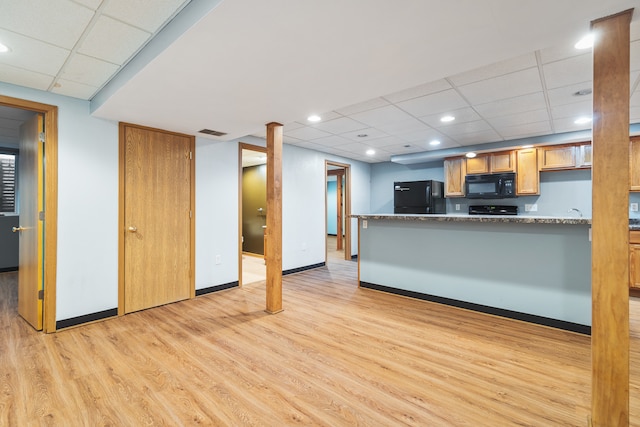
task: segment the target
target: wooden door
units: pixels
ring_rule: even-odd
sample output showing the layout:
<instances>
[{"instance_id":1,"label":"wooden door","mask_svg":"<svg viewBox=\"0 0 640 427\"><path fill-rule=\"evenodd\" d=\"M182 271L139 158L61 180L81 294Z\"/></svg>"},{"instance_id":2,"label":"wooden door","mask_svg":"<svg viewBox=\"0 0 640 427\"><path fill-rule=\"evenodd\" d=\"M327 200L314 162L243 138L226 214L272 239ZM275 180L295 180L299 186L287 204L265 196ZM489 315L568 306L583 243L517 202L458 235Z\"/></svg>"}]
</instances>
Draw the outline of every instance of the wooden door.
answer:
<instances>
[{"instance_id":1,"label":"wooden door","mask_svg":"<svg viewBox=\"0 0 640 427\"><path fill-rule=\"evenodd\" d=\"M193 297L194 287L192 270L193 254L192 194L193 166L193 137L121 124L121 137L124 143L124 215L123 222L124 254L123 259L124 281L124 312L128 313Z\"/></svg>"},{"instance_id":2,"label":"wooden door","mask_svg":"<svg viewBox=\"0 0 640 427\"><path fill-rule=\"evenodd\" d=\"M18 161L19 210L20 226L13 230L19 233L18 311L23 318L37 330L42 330L43 315L43 296L41 292L43 288L43 228L39 216L43 208L43 158L44 144L40 142L39 136L43 129L43 116L35 113L32 118L23 124L20 131L20 149Z\"/></svg>"}]
</instances>

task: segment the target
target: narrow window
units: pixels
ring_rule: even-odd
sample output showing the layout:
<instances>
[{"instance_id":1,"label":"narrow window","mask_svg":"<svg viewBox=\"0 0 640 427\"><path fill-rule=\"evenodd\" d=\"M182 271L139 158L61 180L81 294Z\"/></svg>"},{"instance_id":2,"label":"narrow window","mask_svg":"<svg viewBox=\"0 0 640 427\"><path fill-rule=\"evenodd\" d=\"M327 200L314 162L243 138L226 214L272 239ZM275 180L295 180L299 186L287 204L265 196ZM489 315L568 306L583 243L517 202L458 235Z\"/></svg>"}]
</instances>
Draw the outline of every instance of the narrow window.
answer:
<instances>
[{"instance_id":1,"label":"narrow window","mask_svg":"<svg viewBox=\"0 0 640 427\"><path fill-rule=\"evenodd\" d=\"M16 154L0 153L0 213L16 213L17 207L17 186L16 161L17 157Z\"/></svg>"}]
</instances>

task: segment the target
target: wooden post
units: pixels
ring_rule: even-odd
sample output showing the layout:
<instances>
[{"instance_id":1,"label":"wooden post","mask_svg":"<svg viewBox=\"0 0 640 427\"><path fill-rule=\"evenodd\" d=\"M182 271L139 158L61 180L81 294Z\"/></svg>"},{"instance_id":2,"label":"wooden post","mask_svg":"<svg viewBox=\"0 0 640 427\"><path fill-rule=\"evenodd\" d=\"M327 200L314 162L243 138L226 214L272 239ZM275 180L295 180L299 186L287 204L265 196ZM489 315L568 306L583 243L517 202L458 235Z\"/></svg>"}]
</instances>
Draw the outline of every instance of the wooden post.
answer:
<instances>
[{"instance_id":1,"label":"wooden post","mask_svg":"<svg viewBox=\"0 0 640 427\"><path fill-rule=\"evenodd\" d=\"M628 235L629 129L630 25L633 8L621 13L593 21L591 27L595 37L593 52L593 131L592 202L593 206L592 221L592 391L591 422L594 427L629 426L629 258Z\"/></svg>"},{"instance_id":2,"label":"wooden post","mask_svg":"<svg viewBox=\"0 0 640 427\"><path fill-rule=\"evenodd\" d=\"M266 311L271 314L275 314L283 310L282 305L282 158L283 128L281 124L272 122L267 124L267 214L267 226L266 231L267 235L265 251L269 254L266 261Z\"/></svg>"}]
</instances>

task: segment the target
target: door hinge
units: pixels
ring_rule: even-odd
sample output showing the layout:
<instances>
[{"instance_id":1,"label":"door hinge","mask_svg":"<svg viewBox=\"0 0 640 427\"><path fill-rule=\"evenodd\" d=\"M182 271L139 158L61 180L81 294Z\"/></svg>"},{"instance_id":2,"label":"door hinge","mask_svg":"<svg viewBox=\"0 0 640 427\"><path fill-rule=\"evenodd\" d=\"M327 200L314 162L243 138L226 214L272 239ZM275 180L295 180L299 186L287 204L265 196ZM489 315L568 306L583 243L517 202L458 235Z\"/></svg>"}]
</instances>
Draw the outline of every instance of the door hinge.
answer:
<instances>
[{"instance_id":1,"label":"door hinge","mask_svg":"<svg viewBox=\"0 0 640 427\"><path fill-rule=\"evenodd\" d=\"M38 217L40 221L44 221L45 219L45 215L44 211L40 211L38 215Z\"/></svg>"},{"instance_id":2,"label":"door hinge","mask_svg":"<svg viewBox=\"0 0 640 427\"><path fill-rule=\"evenodd\" d=\"M39 135L39 141L43 143L45 142L45 132L40 132Z\"/></svg>"},{"instance_id":3,"label":"door hinge","mask_svg":"<svg viewBox=\"0 0 640 427\"><path fill-rule=\"evenodd\" d=\"M42 289L38 291L38 300L43 300L44 298L44 290Z\"/></svg>"}]
</instances>

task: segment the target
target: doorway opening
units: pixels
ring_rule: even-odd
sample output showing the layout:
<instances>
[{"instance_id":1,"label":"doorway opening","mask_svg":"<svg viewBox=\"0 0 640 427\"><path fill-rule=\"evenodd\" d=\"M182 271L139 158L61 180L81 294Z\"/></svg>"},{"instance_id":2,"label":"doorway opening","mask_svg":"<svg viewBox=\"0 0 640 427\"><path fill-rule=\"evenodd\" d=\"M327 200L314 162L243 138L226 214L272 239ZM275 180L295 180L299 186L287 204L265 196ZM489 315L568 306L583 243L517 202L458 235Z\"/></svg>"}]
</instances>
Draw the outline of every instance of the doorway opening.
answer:
<instances>
[{"instance_id":1,"label":"doorway opening","mask_svg":"<svg viewBox=\"0 0 640 427\"><path fill-rule=\"evenodd\" d=\"M326 232L325 249L326 247L326 262L347 260L351 260L351 250L350 187L350 165L329 161L325 161L325 198L326 214L325 218Z\"/></svg>"},{"instance_id":2,"label":"doorway opening","mask_svg":"<svg viewBox=\"0 0 640 427\"><path fill-rule=\"evenodd\" d=\"M258 282L266 280L266 218L267 213L266 208L267 199L266 192L266 167L267 163L266 148L247 144L240 143L239 150L239 268L239 281L240 285Z\"/></svg>"},{"instance_id":3,"label":"doorway opening","mask_svg":"<svg viewBox=\"0 0 640 427\"><path fill-rule=\"evenodd\" d=\"M34 185L28 185L33 191L24 191L26 183L20 188L19 203L29 201L34 208L29 215L19 211L20 224L16 228L21 247L18 263L20 275L26 272L38 278L26 280L18 279L18 304L20 315L34 328L48 333L56 331L56 300L57 218L57 202L58 198L57 187L57 107L49 105L0 95L0 113L3 119L7 119L11 114L24 113L28 118L21 119L19 123L13 122L19 128L31 120L33 131L29 136L32 142L29 146L34 155L26 155L26 148L22 155L17 155L24 160L28 157L32 160L32 170L24 176ZM22 242L28 238L31 243L27 248ZM28 268L34 264L34 259L38 268ZM18 167L18 174L24 173L24 167L22 173ZM39 228L41 235L35 233Z\"/></svg>"}]
</instances>

